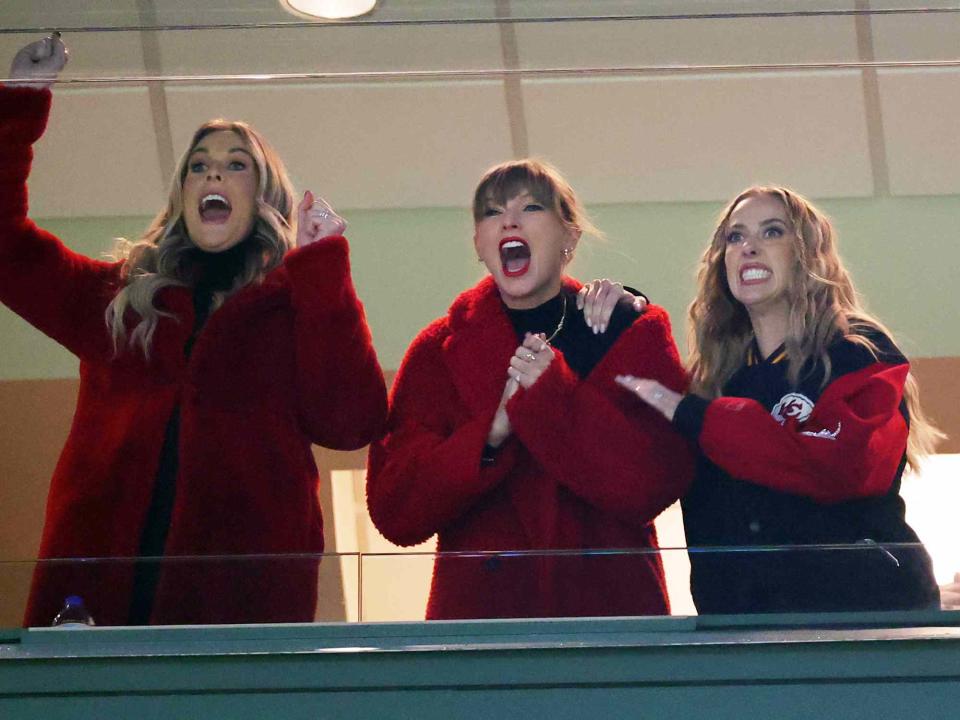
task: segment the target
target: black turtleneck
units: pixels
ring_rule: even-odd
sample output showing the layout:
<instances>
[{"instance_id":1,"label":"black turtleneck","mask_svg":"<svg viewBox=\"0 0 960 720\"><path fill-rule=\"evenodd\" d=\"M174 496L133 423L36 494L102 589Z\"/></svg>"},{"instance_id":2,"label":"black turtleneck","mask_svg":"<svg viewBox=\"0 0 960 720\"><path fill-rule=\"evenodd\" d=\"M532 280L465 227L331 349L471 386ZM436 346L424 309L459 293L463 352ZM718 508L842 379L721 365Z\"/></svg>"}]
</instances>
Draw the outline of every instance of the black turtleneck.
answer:
<instances>
[{"instance_id":1,"label":"black turtleneck","mask_svg":"<svg viewBox=\"0 0 960 720\"><path fill-rule=\"evenodd\" d=\"M242 243L219 253L209 253L196 248L190 251L187 262L193 265L193 303L195 315L193 331L184 349L185 356L189 358L197 336L209 317L214 293L231 289L235 279L243 271L248 251L248 243Z\"/></svg>"},{"instance_id":2,"label":"black turtleneck","mask_svg":"<svg viewBox=\"0 0 960 720\"><path fill-rule=\"evenodd\" d=\"M595 334L586 324L582 311L576 308L576 292L565 288L560 293L550 300L532 309L520 310L505 308L508 316L517 334L518 344L522 343L526 333L543 333L548 339L558 326L566 304L566 311L563 327L550 344L561 352L570 368L581 378L586 377L616 341L621 333L632 324L638 315L632 308L617 304L610 319L605 333Z\"/></svg>"},{"instance_id":3,"label":"black turtleneck","mask_svg":"<svg viewBox=\"0 0 960 720\"><path fill-rule=\"evenodd\" d=\"M175 484L179 461L180 412L176 405L167 424L152 495L140 542L139 557L158 557L163 555L175 498ZM184 347L184 356L189 358L197 338L210 315L213 296L216 292L230 289L245 265L248 243L242 243L220 253L209 253L196 248L190 250L186 261L191 270L193 289L194 322L192 331ZM129 624L138 625L149 623L160 567L159 560L147 563L137 563L135 570Z\"/></svg>"}]
</instances>

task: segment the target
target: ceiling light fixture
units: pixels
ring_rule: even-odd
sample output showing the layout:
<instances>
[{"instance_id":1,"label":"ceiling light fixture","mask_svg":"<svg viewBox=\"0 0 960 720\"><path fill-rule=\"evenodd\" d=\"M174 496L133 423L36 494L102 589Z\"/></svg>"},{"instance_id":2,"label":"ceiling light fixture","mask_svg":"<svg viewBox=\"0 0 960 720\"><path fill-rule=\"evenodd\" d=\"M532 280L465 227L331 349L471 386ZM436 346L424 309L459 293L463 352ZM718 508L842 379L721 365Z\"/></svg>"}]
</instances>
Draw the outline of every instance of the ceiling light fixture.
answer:
<instances>
[{"instance_id":1,"label":"ceiling light fixture","mask_svg":"<svg viewBox=\"0 0 960 720\"><path fill-rule=\"evenodd\" d=\"M301 17L331 19L341 19L354 17L368 13L373 10L377 0L280 0L281 6L288 11Z\"/></svg>"}]
</instances>

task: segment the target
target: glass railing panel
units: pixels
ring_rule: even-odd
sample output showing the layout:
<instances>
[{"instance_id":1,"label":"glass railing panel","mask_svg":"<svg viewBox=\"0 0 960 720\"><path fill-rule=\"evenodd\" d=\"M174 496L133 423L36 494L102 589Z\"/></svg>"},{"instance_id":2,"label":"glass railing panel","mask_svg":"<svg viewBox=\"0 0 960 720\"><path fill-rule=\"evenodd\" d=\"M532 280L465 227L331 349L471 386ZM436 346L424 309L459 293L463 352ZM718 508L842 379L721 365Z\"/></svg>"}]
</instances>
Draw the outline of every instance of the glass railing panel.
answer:
<instances>
[{"instance_id":1,"label":"glass railing panel","mask_svg":"<svg viewBox=\"0 0 960 720\"><path fill-rule=\"evenodd\" d=\"M698 614L847 613L898 611L928 611L940 609L939 593L932 563L923 544L862 542L849 545L689 548L691 597Z\"/></svg>"},{"instance_id":2,"label":"glass railing panel","mask_svg":"<svg viewBox=\"0 0 960 720\"><path fill-rule=\"evenodd\" d=\"M426 606L414 607L378 603L376 597L401 597L411 575L391 572L389 568L409 560L397 555L363 555L361 559L364 578L364 620L463 619L664 615L668 612L666 602L660 590L659 569L661 563L658 551L608 550L447 552L420 556L415 560L417 589L422 590L431 582L430 598ZM432 573L426 573L428 565L433 565ZM374 584L374 577L382 584Z\"/></svg>"},{"instance_id":3,"label":"glass railing panel","mask_svg":"<svg viewBox=\"0 0 960 720\"><path fill-rule=\"evenodd\" d=\"M30 562L0 561L0 587L4 588L0 608L0 627L49 627L68 602L68 598L80 598L96 626L185 625L358 621L360 586L358 554L329 554L214 556L152 558L92 558L46 560Z\"/></svg>"},{"instance_id":4,"label":"glass railing panel","mask_svg":"<svg viewBox=\"0 0 960 720\"><path fill-rule=\"evenodd\" d=\"M892 625L910 621L910 612L928 623L940 608L938 589L925 548L918 544L880 544L866 542L848 545L771 547L627 549L533 551L417 552L358 554L231 556L125 559L94 558L0 563L0 628L51 626L71 596L79 596L97 626L178 625L505 619L756 615L759 622L776 624L777 618L789 615L791 625L815 624L823 613L844 613L845 622L881 622L888 613Z\"/></svg>"},{"instance_id":5,"label":"glass railing panel","mask_svg":"<svg viewBox=\"0 0 960 720\"><path fill-rule=\"evenodd\" d=\"M658 550L526 551L370 554L361 555L363 584L362 621L410 621L424 619L463 619L691 615L763 615L841 613L928 612L940 610L937 585L926 550L919 544L864 544L795 547L667 548Z\"/></svg>"}]
</instances>

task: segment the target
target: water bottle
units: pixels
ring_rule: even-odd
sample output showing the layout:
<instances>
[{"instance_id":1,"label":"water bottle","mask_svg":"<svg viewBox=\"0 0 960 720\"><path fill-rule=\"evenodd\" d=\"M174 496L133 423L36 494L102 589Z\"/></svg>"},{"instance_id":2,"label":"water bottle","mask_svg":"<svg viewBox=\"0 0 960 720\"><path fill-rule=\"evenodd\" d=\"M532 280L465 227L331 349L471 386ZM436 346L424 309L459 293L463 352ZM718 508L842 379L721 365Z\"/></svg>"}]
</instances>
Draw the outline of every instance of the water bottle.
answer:
<instances>
[{"instance_id":1,"label":"water bottle","mask_svg":"<svg viewBox=\"0 0 960 720\"><path fill-rule=\"evenodd\" d=\"M95 625L93 618L87 609L83 600L80 596L72 595L66 598L63 607L53 620L52 626L67 629L87 628Z\"/></svg>"}]
</instances>

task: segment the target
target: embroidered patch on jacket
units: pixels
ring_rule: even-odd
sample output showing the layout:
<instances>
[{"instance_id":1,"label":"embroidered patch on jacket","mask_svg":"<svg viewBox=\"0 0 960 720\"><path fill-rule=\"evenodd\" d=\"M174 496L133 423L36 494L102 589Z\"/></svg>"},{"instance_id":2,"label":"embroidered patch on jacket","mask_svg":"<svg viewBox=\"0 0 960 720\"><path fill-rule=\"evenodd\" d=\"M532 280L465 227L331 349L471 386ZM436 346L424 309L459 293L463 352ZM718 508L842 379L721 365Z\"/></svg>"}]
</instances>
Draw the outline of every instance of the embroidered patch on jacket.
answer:
<instances>
[{"instance_id":1,"label":"embroidered patch on jacket","mask_svg":"<svg viewBox=\"0 0 960 720\"><path fill-rule=\"evenodd\" d=\"M802 431L801 434L807 436L825 439L836 440L841 428L841 423L839 421L835 431L830 431L825 428L818 431Z\"/></svg>"},{"instance_id":2,"label":"embroidered patch on jacket","mask_svg":"<svg viewBox=\"0 0 960 720\"><path fill-rule=\"evenodd\" d=\"M802 394L798 393L788 393L781 398L771 411L771 415L781 424L785 423L787 419L793 419L799 422L804 422L810 415L814 407L814 403L808 398Z\"/></svg>"}]
</instances>

